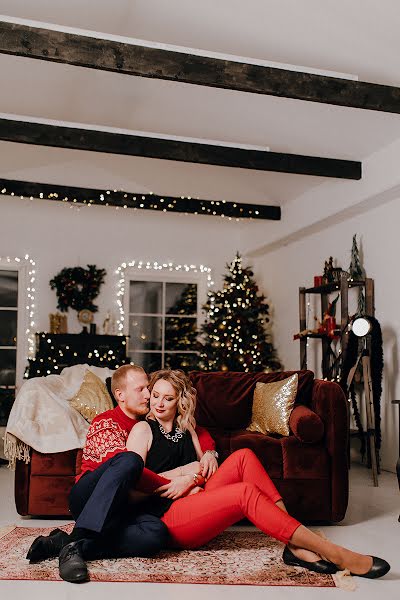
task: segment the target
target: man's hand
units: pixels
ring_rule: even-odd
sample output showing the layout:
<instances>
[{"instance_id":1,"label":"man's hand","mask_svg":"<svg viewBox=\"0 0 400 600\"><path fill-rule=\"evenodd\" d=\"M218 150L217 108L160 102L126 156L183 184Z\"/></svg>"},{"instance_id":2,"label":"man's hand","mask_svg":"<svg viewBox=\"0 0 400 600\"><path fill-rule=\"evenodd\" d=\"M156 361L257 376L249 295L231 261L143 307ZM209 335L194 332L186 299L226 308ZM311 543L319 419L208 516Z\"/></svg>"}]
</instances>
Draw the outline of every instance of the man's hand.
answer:
<instances>
[{"instance_id":1,"label":"man's hand","mask_svg":"<svg viewBox=\"0 0 400 600\"><path fill-rule=\"evenodd\" d=\"M193 477L190 475L184 475L173 478L169 483L159 487L154 491L162 497L171 498L169 499L175 500L186 495L193 487Z\"/></svg>"},{"instance_id":2,"label":"man's hand","mask_svg":"<svg viewBox=\"0 0 400 600\"><path fill-rule=\"evenodd\" d=\"M200 461L200 474L207 480L217 471L218 467L218 463L214 455L209 452L205 452L203 456Z\"/></svg>"}]
</instances>

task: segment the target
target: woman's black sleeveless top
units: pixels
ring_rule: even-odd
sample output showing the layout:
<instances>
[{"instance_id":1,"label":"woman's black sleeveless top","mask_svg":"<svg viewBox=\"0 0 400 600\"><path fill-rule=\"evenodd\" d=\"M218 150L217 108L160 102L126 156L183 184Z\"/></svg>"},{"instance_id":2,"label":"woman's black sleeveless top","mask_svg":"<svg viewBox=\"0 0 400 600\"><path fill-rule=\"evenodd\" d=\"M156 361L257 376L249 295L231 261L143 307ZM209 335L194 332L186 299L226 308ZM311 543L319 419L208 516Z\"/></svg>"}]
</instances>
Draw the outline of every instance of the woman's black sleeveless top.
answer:
<instances>
[{"instance_id":1,"label":"woman's black sleeveless top","mask_svg":"<svg viewBox=\"0 0 400 600\"><path fill-rule=\"evenodd\" d=\"M183 432L181 437L175 442L167 438L161 433L157 420L149 419L148 423L152 431L153 439L152 444L148 452L146 460L146 467L154 472L159 473L179 467L198 460L190 432L189 431ZM167 498L163 498L157 495L152 495L144 504L142 508L142 513L152 514L159 517L163 515L171 505L173 500ZM170 435L177 433L175 428Z\"/></svg>"}]
</instances>

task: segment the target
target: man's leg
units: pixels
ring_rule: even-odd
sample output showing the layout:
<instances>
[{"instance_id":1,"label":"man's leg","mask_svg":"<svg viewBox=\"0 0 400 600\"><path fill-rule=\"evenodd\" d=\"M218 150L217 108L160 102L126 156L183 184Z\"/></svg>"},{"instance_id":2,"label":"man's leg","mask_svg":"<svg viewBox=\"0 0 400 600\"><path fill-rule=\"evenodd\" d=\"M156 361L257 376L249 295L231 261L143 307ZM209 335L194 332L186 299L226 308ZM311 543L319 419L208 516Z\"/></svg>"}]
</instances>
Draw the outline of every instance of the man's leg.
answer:
<instances>
[{"instance_id":1,"label":"man's leg","mask_svg":"<svg viewBox=\"0 0 400 600\"><path fill-rule=\"evenodd\" d=\"M95 533L105 533L110 526L115 527L115 521L123 519L124 515L124 507L126 503L129 490L135 486L141 475L144 465L142 458L134 452L124 452L118 454L94 471L83 476L72 489L69 500L71 513L76 520L75 528L83 529Z\"/></svg>"},{"instance_id":2,"label":"man's leg","mask_svg":"<svg viewBox=\"0 0 400 600\"><path fill-rule=\"evenodd\" d=\"M87 568L83 556L83 547L86 541L90 540L97 541L109 531L117 529L125 516L127 508L127 501L129 490L135 486L141 475L144 464L142 458L134 452L125 452L116 455L99 468L101 472L93 472L83 476L73 488L70 495L70 505L71 511L76 520L75 526L71 534L69 543L62 548L59 557L59 569L60 575L64 580L74 583L79 583L88 580Z\"/></svg>"},{"instance_id":3,"label":"man's leg","mask_svg":"<svg viewBox=\"0 0 400 600\"><path fill-rule=\"evenodd\" d=\"M125 519L118 530L105 536L101 536L98 540L86 540L82 545L82 554L86 560L94 560L104 558L141 557L151 557L168 546L169 535L167 527L159 518L152 515L144 514Z\"/></svg>"}]
</instances>

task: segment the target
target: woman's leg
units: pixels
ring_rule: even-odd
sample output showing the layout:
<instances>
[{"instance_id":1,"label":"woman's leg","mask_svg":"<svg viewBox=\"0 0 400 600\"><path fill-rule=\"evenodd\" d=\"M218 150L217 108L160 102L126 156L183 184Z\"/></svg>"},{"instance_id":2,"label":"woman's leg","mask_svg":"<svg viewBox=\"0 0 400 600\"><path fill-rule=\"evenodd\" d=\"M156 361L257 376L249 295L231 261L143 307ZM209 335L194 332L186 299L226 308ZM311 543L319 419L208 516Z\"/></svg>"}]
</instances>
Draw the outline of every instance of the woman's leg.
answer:
<instances>
[{"instance_id":1,"label":"woman's leg","mask_svg":"<svg viewBox=\"0 0 400 600\"><path fill-rule=\"evenodd\" d=\"M177 500L161 519L167 525L173 545L184 548L196 548L208 542L231 525L246 517L266 534L287 543L292 536L294 531L300 526L299 522L280 509L253 483L239 482L209 490Z\"/></svg>"},{"instance_id":2,"label":"woman's leg","mask_svg":"<svg viewBox=\"0 0 400 600\"><path fill-rule=\"evenodd\" d=\"M168 528L173 546L187 549L196 548L208 542L228 527L242 518L246 517L263 532L285 543L291 543L324 556L342 569L346 568L356 574L365 574L372 566L372 557L353 552L322 538L306 528L271 501L252 483L236 483L176 500L162 518Z\"/></svg>"},{"instance_id":3,"label":"woman's leg","mask_svg":"<svg viewBox=\"0 0 400 600\"><path fill-rule=\"evenodd\" d=\"M341 569L348 568L353 574L361 574L365 573L371 568L372 562L372 557L354 552L342 547L322 538L310 530L301 525L294 533L290 541L297 546L308 549L325 557Z\"/></svg>"},{"instance_id":4,"label":"woman's leg","mask_svg":"<svg viewBox=\"0 0 400 600\"><path fill-rule=\"evenodd\" d=\"M280 494L259 460L253 451L247 448L235 451L225 460L216 472L204 486L207 491L213 490L229 484L240 482L245 482L254 483L263 493L267 497L280 509L287 513L287 511ZM290 548L295 556L305 561L312 562L320 560L320 556L306 549L296 547L293 543L289 543Z\"/></svg>"},{"instance_id":5,"label":"woman's leg","mask_svg":"<svg viewBox=\"0 0 400 600\"><path fill-rule=\"evenodd\" d=\"M246 448L235 451L224 461L217 471L209 480L205 486L205 490L210 491L233 483L246 482L255 484L265 496L275 503L282 500L282 498L266 471L257 457L252 450Z\"/></svg>"}]
</instances>

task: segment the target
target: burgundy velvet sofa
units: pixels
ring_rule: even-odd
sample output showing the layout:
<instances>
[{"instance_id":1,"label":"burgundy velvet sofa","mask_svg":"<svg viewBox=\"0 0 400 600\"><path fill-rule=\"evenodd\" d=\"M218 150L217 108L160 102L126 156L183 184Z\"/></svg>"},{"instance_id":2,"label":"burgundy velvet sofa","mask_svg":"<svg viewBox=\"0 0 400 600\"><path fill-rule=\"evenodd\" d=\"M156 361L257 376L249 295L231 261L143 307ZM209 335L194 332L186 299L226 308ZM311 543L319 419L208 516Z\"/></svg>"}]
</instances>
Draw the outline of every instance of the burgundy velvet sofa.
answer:
<instances>
[{"instance_id":1,"label":"burgundy velvet sofa","mask_svg":"<svg viewBox=\"0 0 400 600\"><path fill-rule=\"evenodd\" d=\"M251 420L252 399L256 382L271 382L286 378L295 372L264 373L204 372L191 372L191 379L198 392L196 415L198 424L207 428L215 440L221 462L234 451L243 448L251 448L257 455L282 495L289 512L300 520L310 522L321 521L338 522L344 518L348 500L348 432L346 399L338 384L315 379L311 371L298 371L299 383L295 406L290 417L290 435L286 437L256 433L245 431ZM80 471L81 449L61 453L41 454L32 449L30 463L17 462L15 477L15 497L17 510L20 515L70 517L67 498L76 474Z\"/></svg>"}]
</instances>

